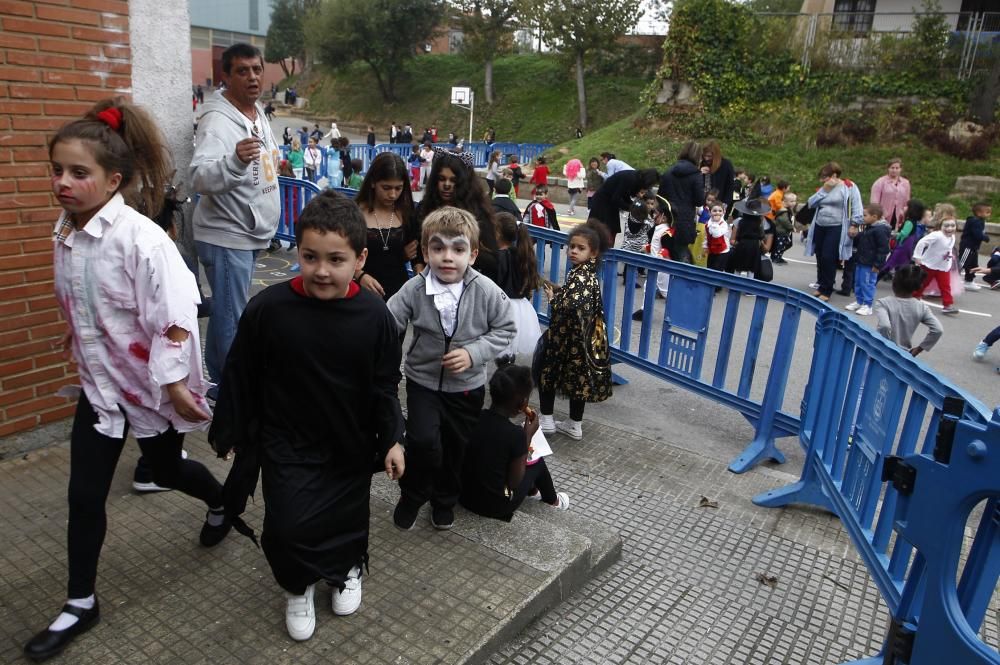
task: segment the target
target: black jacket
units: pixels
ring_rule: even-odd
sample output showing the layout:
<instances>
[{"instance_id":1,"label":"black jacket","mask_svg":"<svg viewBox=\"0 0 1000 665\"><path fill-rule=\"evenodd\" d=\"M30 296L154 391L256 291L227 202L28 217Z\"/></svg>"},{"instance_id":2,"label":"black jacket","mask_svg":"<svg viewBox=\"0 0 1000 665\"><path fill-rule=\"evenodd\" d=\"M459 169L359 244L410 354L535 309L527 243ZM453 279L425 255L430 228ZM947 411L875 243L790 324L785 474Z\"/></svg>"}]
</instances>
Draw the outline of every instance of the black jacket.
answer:
<instances>
[{"instance_id":1,"label":"black jacket","mask_svg":"<svg viewBox=\"0 0 1000 665\"><path fill-rule=\"evenodd\" d=\"M618 171L605 180L591 199L590 217L596 218L606 225L613 236L621 232L620 211L624 211L629 209L634 198L643 186L641 172L636 170Z\"/></svg>"},{"instance_id":2,"label":"black jacket","mask_svg":"<svg viewBox=\"0 0 1000 665\"><path fill-rule=\"evenodd\" d=\"M507 212L515 216L517 220L521 221L522 214L515 202L508 196L497 196L491 200L495 211L500 212Z\"/></svg>"},{"instance_id":3,"label":"black jacket","mask_svg":"<svg viewBox=\"0 0 1000 665\"><path fill-rule=\"evenodd\" d=\"M981 218L975 216L971 216L966 219L960 239L960 247L965 248L970 248L977 251L982 243L989 241L989 237L985 231L985 221Z\"/></svg>"},{"instance_id":4,"label":"black jacket","mask_svg":"<svg viewBox=\"0 0 1000 665\"><path fill-rule=\"evenodd\" d=\"M882 220L869 226L862 226L861 231L856 240L856 252L854 259L856 265L882 267L890 251L889 242L891 231L890 225Z\"/></svg>"},{"instance_id":5,"label":"black jacket","mask_svg":"<svg viewBox=\"0 0 1000 665\"><path fill-rule=\"evenodd\" d=\"M696 229L697 209L704 205L705 195L702 175L698 166L685 160L681 160L671 167L662 177L660 181L659 196L666 198L671 205L675 228L674 241L681 245L688 245L696 239Z\"/></svg>"},{"instance_id":6,"label":"black jacket","mask_svg":"<svg viewBox=\"0 0 1000 665\"><path fill-rule=\"evenodd\" d=\"M718 201L724 203L727 209L727 213L731 211L734 203L733 196L736 189L735 174L735 169L730 161L722 157L720 165L717 171L710 174L710 180L711 188L719 190L719 196Z\"/></svg>"}]
</instances>

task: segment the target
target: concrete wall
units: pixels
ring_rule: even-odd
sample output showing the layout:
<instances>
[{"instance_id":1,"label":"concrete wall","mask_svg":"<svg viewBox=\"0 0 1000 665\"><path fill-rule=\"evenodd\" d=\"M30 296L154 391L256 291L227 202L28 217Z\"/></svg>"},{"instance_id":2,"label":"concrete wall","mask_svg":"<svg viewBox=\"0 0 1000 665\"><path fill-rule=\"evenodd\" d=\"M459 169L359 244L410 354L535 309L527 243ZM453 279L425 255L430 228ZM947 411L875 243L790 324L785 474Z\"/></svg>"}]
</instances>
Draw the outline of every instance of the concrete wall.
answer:
<instances>
[{"instance_id":1,"label":"concrete wall","mask_svg":"<svg viewBox=\"0 0 1000 665\"><path fill-rule=\"evenodd\" d=\"M177 173L176 181L185 182L193 151L193 123L191 97L191 84L190 20L187 3L158 0L130 0L129 5L132 51L132 77L133 99L152 113L167 139Z\"/></svg>"}]
</instances>

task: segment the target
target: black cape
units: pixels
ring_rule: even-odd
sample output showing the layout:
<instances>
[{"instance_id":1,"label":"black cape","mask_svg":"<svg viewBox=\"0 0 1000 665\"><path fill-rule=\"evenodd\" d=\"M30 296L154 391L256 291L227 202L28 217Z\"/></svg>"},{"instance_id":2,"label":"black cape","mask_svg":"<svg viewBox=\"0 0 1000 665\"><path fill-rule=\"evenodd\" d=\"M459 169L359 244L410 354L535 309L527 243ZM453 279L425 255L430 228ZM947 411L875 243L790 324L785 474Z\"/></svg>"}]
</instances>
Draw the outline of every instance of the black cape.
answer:
<instances>
[{"instance_id":1,"label":"black cape","mask_svg":"<svg viewBox=\"0 0 1000 665\"><path fill-rule=\"evenodd\" d=\"M235 448L237 455L225 486L226 514L236 519L242 514L261 474L265 510L262 545L278 583L288 591L322 579L341 587L349 568L367 560L371 474L382 467L387 450L402 439L403 421L398 399L401 347L396 324L381 298L364 289L352 297L328 301L305 297L288 282L269 287L251 300L242 317L226 363L209 439L220 456ZM250 530L238 520L235 527L245 534Z\"/></svg>"}]
</instances>

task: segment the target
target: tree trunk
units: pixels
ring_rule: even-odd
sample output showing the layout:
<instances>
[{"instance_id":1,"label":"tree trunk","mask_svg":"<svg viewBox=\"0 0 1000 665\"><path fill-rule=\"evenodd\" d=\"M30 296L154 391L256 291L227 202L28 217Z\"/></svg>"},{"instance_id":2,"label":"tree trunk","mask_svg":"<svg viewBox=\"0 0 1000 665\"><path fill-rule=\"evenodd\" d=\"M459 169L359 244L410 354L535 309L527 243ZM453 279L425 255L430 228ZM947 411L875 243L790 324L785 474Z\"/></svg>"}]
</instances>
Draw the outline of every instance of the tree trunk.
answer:
<instances>
[{"instance_id":1,"label":"tree trunk","mask_svg":"<svg viewBox=\"0 0 1000 665\"><path fill-rule=\"evenodd\" d=\"M380 70L375 63L365 60L366 64L368 64L375 77L382 97L384 102L391 103L393 99L391 88L388 88L383 80Z\"/></svg>"},{"instance_id":2,"label":"tree trunk","mask_svg":"<svg viewBox=\"0 0 1000 665\"><path fill-rule=\"evenodd\" d=\"M576 54L576 76L579 112L579 121L581 129L587 129L587 107L584 77L584 67L583 52L578 50Z\"/></svg>"},{"instance_id":3,"label":"tree trunk","mask_svg":"<svg viewBox=\"0 0 1000 665\"><path fill-rule=\"evenodd\" d=\"M973 96L970 105L970 111L973 118L980 124L988 125L993 122L997 102L1000 97L1000 55L996 55L993 64L987 77L983 84Z\"/></svg>"},{"instance_id":4,"label":"tree trunk","mask_svg":"<svg viewBox=\"0 0 1000 665\"><path fill-rule=\"evenodd\" d=\"M281 59L280 61L279 59L279 64L284 74L285 78L288 78L290 75L287 64L286 65L285 59Z\"/></svg>"},{"instance_id":5,"label":"tree trunk","mask_svg":"<svg viewBox=\"0 0 1000 665\"><path fill-rule=\"evenodd\" d=\"M485 64L485 82L484 89L486 103L492 105L494 101L493 72L493 57L487 57Z\"/></svg>"}]
</instances>

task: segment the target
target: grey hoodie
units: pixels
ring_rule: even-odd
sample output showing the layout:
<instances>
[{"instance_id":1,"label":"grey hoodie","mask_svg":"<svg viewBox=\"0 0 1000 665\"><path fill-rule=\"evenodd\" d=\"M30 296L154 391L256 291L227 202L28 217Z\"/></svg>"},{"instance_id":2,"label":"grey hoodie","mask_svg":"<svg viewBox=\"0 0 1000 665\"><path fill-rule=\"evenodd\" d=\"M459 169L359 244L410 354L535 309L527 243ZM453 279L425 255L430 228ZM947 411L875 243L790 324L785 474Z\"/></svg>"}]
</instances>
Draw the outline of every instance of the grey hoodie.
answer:
<instances>
[{"instance_id":1,"label":"grey hoodie","mask_svg":"<svg viewBox=\"0 0 1000 665\"><path fill-rule=\"evenodd\" d=\"M198 124L195 150L190 169L191 188L202 195L195 210L193 221L196 240L231 249L254 250L265 248L276 231L281 210L277 175L280 156L277 143L261 106L257 104L257 126L264 141L260 158L249 164L242 163L235 154L236 143L252 135L250 121L217 90L205 103Z\"/></svg>"},{"instance_id":2,"label":"grey hoodie","mask_svg":"<svg viewBox=\"0 0 1000 665\"><path fill-rule=\"evenodd\" d=\"M390 298L387 304L396 321L402 337L408 323L412 323L414 330L405 361L405 371L407 378L431 390L446 392L461 392L477 388L486 384L486 366L500 354L514 337L516 330L509 299L496 284L470 267L463 278L464 288L459 300L454 335L446 337L433 296L426 294L426 277L430 268L406 282L400 290ZM472 367L459 374L446 373L440 360L446 352L463 347L471 357Z\"/></svg>"}]
</instances>

